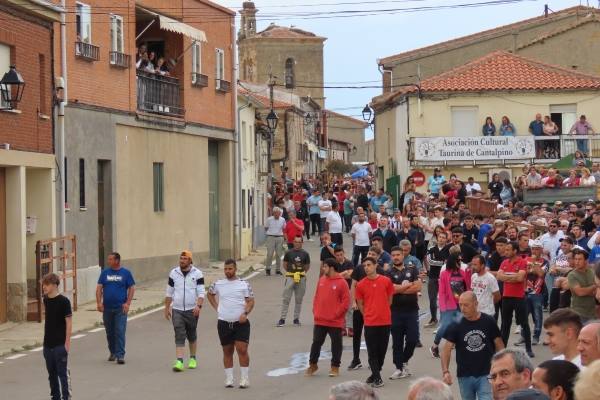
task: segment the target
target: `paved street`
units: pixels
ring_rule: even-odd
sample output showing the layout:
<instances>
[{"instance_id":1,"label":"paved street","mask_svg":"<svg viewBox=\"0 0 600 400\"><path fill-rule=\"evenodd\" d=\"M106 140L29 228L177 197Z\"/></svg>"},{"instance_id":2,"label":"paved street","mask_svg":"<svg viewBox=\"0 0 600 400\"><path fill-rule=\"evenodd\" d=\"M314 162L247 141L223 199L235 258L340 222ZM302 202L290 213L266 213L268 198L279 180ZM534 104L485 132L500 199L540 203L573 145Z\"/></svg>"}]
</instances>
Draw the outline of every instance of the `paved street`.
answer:
<instances>
[{"instance_id":1,"label":"paved street","mask_svg":"<svg viewBox=\"0 0 600 400\"><path fill-rule=\"evenodd\" d=\"M321 368L314 378L305 378L301 371L305 366L312 335L311 301L318 274L318 242L308 242L306 246L314 260L301 320L303 325L298 328L289 325L281 329L274 326L279 317L281 292L283 281L281 277L267 277L262 273L251 280L256 297L256 309L251 315L252 331L250 350L251 362L251 387L247 390L223 388L224 377L216 328L216 313L207 305L203 310L199 325L199 369L175 374L170 369L174 356L172 325L163 318L162 310L137 317L128 324L126 365L120 366L106 361L107 353L103 331L89 332L82 337L73 340L70 362L74 399L164 399L168 398L239 399L326 399L330 385L352 379L364 380L368 376L366 350L361 357L366 369L350 372L345 369L351 358L351 339L344 338L345 349L342 359L341 377L334 379L327 377L329 362L323 359L320 363ZM0 359L0 384L3 399L46 399L49 390L41 351L18 353L16 359ZM431 358L427 349L432 340L431 330L422 330L422 338L425 348L417 350L411 366L414 376L439 375L439 361ZM390 381L386 379L386 386L380 390L383 399L404 399L410 380ZM549 358L548 349L536 346L536 363ZM383 372L385 378L393 371L390 348ZM426 295L420 299L424 310ZM345 248L350 249L348 237ZM236 381L239 374L236 363ZM327 341L324 351L330 348Z\"/></svg>"}]
</instances>

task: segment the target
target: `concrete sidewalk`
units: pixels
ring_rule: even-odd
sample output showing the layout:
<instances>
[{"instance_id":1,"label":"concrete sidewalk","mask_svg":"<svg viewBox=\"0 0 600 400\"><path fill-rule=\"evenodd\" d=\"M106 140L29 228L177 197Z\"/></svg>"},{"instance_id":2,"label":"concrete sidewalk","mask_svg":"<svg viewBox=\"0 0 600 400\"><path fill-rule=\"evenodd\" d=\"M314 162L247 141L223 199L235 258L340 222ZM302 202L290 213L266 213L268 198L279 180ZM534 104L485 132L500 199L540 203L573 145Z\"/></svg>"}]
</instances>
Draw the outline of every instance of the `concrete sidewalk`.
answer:
<instances>
[{"instance_id":1,"label":"concrete sidewalk","mask_svg":"<svg viewBox=\"0 0 600 400\"><path fill-rule=\"evenodd\" d=\"M35 322L13 323L0 324L0 356L33 349L42 345L44 332L44 324ZM165 278L158 281L144 282L136 284L136 290L130 310L130 316L160 307L164 304L165 288L168 272L165 270ZM96 309L95 301L79 305L78 310L73 315L73 335L102 326L102 315ZM264 246L242 260L238 261L238 274L243 276L264 267L265 251ZM223 276L223 262L210 263L207 267L200 267L205 276L206 286Z\"/></svg>"}]
</instances>

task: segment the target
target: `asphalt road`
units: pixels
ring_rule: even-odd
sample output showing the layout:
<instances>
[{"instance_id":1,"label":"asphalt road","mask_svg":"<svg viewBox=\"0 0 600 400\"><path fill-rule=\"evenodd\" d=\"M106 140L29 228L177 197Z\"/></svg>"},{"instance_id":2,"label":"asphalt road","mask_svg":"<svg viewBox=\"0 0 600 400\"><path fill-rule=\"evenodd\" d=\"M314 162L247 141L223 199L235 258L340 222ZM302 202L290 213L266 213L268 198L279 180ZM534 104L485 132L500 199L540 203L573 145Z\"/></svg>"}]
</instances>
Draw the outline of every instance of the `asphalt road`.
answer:
<instances>
[{"instance_id":1,"label":"asphalt road","mask_svg":"<svg viewBox=\"0 0 600 400\"><path fill-rule=\"evenodd\" d=\"M174 355L174 338L171 324L164 319L162 310L137 317L128 323L126 365L117 365L106 361L108 354L103 330L90 331L73 340L70 358L70 365L73 393L76 400L99 399L186 399L199 398L208 399L275 399L298 400L327 399L330 386L347 380L364 380L368 375L366 350L362 350L361 359L366 367L358 371L346 371L351 358L351 338L345 338L340 378L327 377L329 361L325 359L319 362L320 369L315 377L305 378L302 371L306 365L312 337L312 298L318 274L318 241L305 244L313 260L313 267L310 273L301 319L302 327L287 326L280 328L274 327L279 317L283 279L279 276L266 277L263 273L251 279L256 299L256 308L250 317L252 328L250 347L250 389L223 388L222 354L216 331L216 314L209 305L203 308L199 323L198 369L175 373L170 370ZM0 359L0 377L1 399L47 399L49 391L44 361L40 351L19 353L14 359ZM414 377L427 376L441 376L439 360L432 358L427 349L433 339L431 330L421 329L421 337L425 347L417 350L409 365ZM386 379L394 370L391 360L391 342L383 372L385 387L379 389L382 399L404 399L411 379L391 381ZM535 346L536 364L551 357L546 347ZM420 301L422 310L428 310L425 292ZM321 356L327 358L330 344L327 340ZM234 374L237 382L239 373L237 360ZM350 238L346 238L346 250L350 249ZM291 303L289 318L294 308ZM456 383L452 389L457 393ZM511 342L518 338L512 335Z\"/></svg>"}]
</instances>

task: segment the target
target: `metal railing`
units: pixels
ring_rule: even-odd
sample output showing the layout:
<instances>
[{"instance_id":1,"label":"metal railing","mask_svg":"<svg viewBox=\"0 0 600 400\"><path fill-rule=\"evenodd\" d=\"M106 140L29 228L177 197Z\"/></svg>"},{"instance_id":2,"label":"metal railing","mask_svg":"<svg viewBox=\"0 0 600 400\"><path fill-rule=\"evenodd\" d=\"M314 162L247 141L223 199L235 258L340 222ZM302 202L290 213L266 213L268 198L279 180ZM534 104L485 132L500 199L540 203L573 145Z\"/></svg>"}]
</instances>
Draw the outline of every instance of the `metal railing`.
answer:
<instances>
[{"instance_id":1,"label":"metal railing","mask_svg":"<svg viewBox=\"0 0 600 400\"><path fill-rule=\"evenodd\" d=\"M130 56L126 54L114 51L110 51L112 52L109 52L109 61L112 66L124 68L129 68L130 66Z\"/></svg>"},{"instance_id":2,"label":"metal railing","mask_svg":"<svg viewBox=\"0 0 600 400\"><path fill-rule=\"evenodd\" d=\"M88 43L79 41L80 42L75 42L75 53L77 57L87 60L92 61L99 61L99 47Z\"/></svg>"},{"instance_id":3,"label":"metal railing","mask_svg":"<svg viewBox=\"0 0 600 400\"><path fill-rule=\"evenodd\" d=\"M137 106L138 110L146 112L180 117L184 115L184 110L181 105L181 101L180 84L177 78L163 76L138 70L136 71L137 81Z\"/></svg>"},{"instance_id":4,"label":"metal railing","mask_svg":"<svg viewBox=\"0 0 600 400\"><path fill-rule=\"evenodd\" d=\"M192 73L192 85L198 87L207 87L208 85L208 77L209 76L198 73Z\"/></svg>"}]
</instances>

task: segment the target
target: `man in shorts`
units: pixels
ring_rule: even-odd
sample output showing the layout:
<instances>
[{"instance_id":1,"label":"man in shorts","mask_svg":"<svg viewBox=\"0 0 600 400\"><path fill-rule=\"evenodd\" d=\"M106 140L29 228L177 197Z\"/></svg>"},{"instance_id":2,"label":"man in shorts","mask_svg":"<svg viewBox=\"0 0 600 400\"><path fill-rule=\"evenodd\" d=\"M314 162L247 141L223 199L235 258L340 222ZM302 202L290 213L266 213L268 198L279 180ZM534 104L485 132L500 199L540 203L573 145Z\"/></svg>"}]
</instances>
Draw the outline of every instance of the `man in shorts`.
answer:
<instances>
[{"instance_id":1,"label":"man in shorts","mask_svg":"<svg viewBox=\"0 0 600 400\"><path fill-rule=\"evenodd\" d=\"M232 259L227 259L224 265L225 278L216 281L208 289L208 300L213 308L217 311L218 317L217 329L224 356L224 368L226 377L225 386L230 389L234 386L233 371L233 353L237 352L239 360L241 377L239 383L239 388L249 388L249 360L248 349L250 333L250 324L248 317L254 306L254 295L250 284L245 280L240 279L237 275L237 268L236 261Z\"/></svg>"},{"instance_id":2,"label":"man in shorts","mask_svg":"<svg viewBox=\"0 0 600 400\"><path fill-rule=\"evenodd\" d=\"M192 264L192 255L191 251L183 250L179 258L179 266L172 269L169 275L165 301L165 318L172 321L175 333L176 359L173 365L173 371L180 372L184 369L183 359L186 339L188 340L190 355L188 363L188 370L197 368L196 354L197 326L198 319L203 303L205 294L204 279L203 273Z\"/></svg>"}]
</instances>

